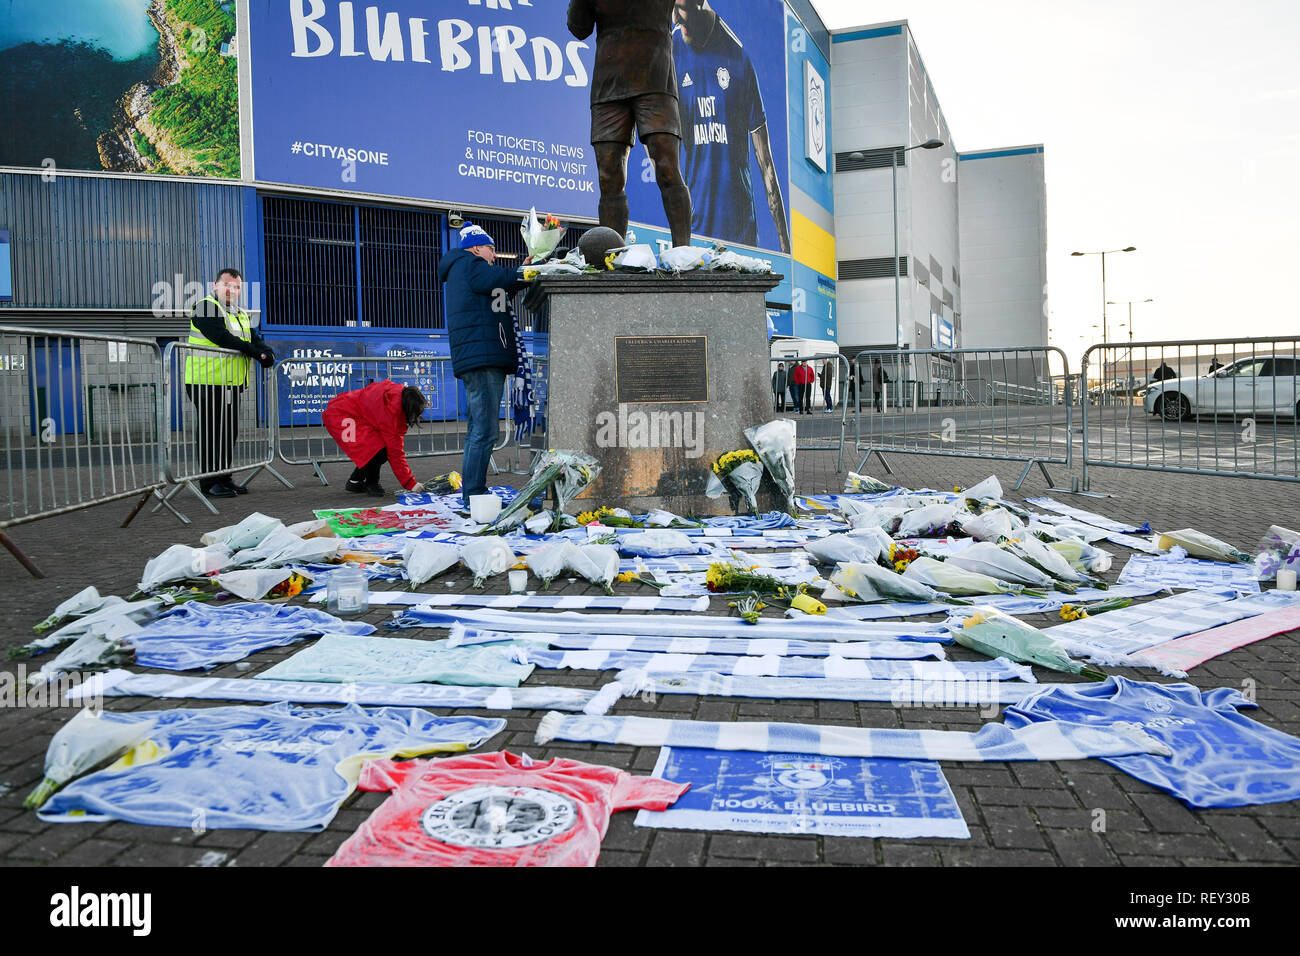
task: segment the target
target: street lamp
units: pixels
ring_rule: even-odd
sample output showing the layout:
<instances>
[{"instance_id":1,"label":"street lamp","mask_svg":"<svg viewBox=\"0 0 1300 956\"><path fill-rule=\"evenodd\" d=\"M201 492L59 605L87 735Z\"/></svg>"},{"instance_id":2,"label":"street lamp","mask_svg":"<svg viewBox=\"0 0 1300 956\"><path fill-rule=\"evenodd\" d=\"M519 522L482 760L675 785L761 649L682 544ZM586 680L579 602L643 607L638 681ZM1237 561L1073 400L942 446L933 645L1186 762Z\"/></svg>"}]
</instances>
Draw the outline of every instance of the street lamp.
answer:
<instances>
[{"instance_id":1,"label":"street lamp","mask_svg":"<svg viewBox=\"0 0 1300 956\"><path fill-rule=\"evenodd\" d=\"M1109 301L1105 304L1127 304L1129 313L1128 327L1129 331L1130 353L1131 353L1133 334L1133 321L1132 306L1136 303L1150 303L1155 300L1149 298L1144 300L1131 300Z\"/></svg>"},{"instance_id":2,"label":"street lamp","mask_svg":"<svg viewBox=\"0 0 1300 956\"><path fill-rule=\"evenodd\" d=\"M904 345L901 318L901 299L899 253L899 235L897 173L900 155L915 149L933 150L944 146L945 142L938 139L930 139L923 143L897 149L891 150L891 166L893 209L893 259L895 294L896 347L900 349ZM865 155L858 151L850 154L848 158L857 161L865 160Z\"/></svg>"},{"instance_id":3,"label":"street lamp","mask_svg":"<svg viewBox=\"0 0 1300 956\"><path fill-rule=\"evenodd\" d=\"M1102 264L1102 292L1103 298L1102 334L1103 342L1107 339L1106 330L1107 313L1105 307L1107 303L1105 287L1106 279L1105 256L1109 254L1135 252L1137 247L1130 246L1122 249L1100 251L1096 252L1072 252L1071 257L1080 257L1088 255L1100 255Z\"/></svg>"}]
</instances>

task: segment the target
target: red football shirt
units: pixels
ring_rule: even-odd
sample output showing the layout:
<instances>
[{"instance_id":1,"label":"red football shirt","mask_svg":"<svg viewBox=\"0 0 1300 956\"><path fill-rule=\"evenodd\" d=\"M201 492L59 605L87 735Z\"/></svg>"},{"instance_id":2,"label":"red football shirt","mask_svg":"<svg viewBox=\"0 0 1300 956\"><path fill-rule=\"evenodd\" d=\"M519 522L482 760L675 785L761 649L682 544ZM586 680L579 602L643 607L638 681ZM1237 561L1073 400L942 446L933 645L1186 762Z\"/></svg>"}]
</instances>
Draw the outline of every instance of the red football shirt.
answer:
<instances>
[{"instance_id":1,"label":"red football shirt","mask_svg":"<svg viewBox=\"0 0 1300 956\"><path fill-rule=\"evenodd\" d=\"M393 793L336 852L325 866L594 866L612 813L628 809L665 810L690 786L563 758L542 762L503 751L436 760L374 760L363 765L358 789Z\"/></svg>"}]
</instances>

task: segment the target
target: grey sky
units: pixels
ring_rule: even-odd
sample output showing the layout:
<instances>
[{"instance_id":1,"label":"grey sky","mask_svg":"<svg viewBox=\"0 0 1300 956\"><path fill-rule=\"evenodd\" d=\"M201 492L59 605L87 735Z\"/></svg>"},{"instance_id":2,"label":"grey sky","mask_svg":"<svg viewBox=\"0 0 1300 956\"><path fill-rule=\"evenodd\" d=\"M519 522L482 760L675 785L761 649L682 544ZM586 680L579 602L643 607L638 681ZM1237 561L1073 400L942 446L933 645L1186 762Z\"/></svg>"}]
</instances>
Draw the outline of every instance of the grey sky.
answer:
<instances>
[{"instance_id":1,"label":"grey sky","mask_svg":"<svg viewBox=\"0 0 1300 956\"><path fill-rule=\"evenodd\" d=\"M1249 0L1232 5L1206 0L1095 0L1071 4L1038 0L928 0L811 0L831 30L907 18L960 151L1042 142L1046 145L1052 342L1075 358L1102 319L1099 257L1071 258L1069 252L1138 246L1138 252L1107 257L1107 299L1157 300L1133 306L1137 340L1300 333L1300 307L1290 289L1300 256L1300 71L1300 4L1293 0ZM1111 339L1127 338L1127 306L1110 306Z\"/></svg>"}]
</instances>

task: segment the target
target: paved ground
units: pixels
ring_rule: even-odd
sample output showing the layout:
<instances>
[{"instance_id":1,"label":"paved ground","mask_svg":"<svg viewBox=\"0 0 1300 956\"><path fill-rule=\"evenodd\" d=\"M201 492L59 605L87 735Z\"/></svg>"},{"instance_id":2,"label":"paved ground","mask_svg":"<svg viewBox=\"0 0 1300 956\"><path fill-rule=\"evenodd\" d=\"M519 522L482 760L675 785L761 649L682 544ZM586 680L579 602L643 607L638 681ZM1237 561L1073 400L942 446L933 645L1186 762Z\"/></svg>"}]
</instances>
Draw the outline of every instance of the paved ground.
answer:
<instances>
[{"instance_id":1,"label":"paved ground","mask_svg":"<svg viewBox=\"0 0 1300 956\"><path fill-rule=\"evenodd\" d=\"M616 814L603 845L600 865L726 866L731 865L1182 865L1297 864L1300 860L1300 803L1214 811L1189 811L1174 799L1098 761L1037 764L943 764L971 831L970 840L876 840L643 830L632 826L633 813ZM318 834L221 831L203 833L126 824L44 824L19 807L23 797L40 779L44 751L53 732L75 712L69 708L0 708L0 863L11 865L319 866L384 798L381 794L353 794L327 830ZM256 509L289 521L307 518L313 508L356 505L341 492L344 466L325 466L333 485L322 488L305 467L283 469L298 487L289 491L263 476L236 506L221 501L222 518L212 519L185 495L179 500L196 524L184 528L168 515L143 513L126 532L117 527L130 506L121 502L12 529L12 536L50 576L32 581L7 554L0 554L0 651L30 639L30 628L62 599L89 584L123 596L132 590L145 560L174 542L196 543L200 532L229 523ZM1113 499L1069 498L1071 504L1162 528L1195 527L1249 548L1271 523L1297 524L1293 484L1105 470L1094 474L1093 487L1111 491ZM717 720L774 719L874 727L974 729L983 721L975 709L897 709L889 705L664 696L655 701L623 700L615 711ZM1251 716L1283 731L1300 734L1300 635L1292 632L1234 652L1193 671L1193 680L1204 688L1255 682L1261 708ZM567 743L541 748L532 743L538 712L511 712L506 732L481 748L526 751L533 757L567 756L647 774L655 764L656 749ZM914 487L969 485L995 472L1008 489L1021 470L1015 464L891 454L895 481ZM799 457L807 492L836 479L833 456L820 452ZM612 674L540 671L529 682L595 687ZM213 676L248 676L286 657L296 649L265 651L253 657L251 672L223 666ZM110 698L108 709L123 710L214 704ZM416 469L418 473L445 471L457 462L431 458ZM1042 494L1046 486L1036 471L1021 488L1024 495ZM1092 830L1096 809L1105 809L1106 831ZM1145 671L1118 670L1134 679L1164 679ZM1127 557L1126 549L1111 546L1118 556L1112 579ZM981 659L955 647L952 659ZM455 579L458 590L470 587L463 573ZM376 623L387 614L377 609L367 618ZM726 610L722 600L714 599L714 614ZM587 590L571 584L559 594ZM1039 679L1061 679L1040 669ZM1045 616L1027 620L1046 626Z\"/></svg>"}]
</instances>

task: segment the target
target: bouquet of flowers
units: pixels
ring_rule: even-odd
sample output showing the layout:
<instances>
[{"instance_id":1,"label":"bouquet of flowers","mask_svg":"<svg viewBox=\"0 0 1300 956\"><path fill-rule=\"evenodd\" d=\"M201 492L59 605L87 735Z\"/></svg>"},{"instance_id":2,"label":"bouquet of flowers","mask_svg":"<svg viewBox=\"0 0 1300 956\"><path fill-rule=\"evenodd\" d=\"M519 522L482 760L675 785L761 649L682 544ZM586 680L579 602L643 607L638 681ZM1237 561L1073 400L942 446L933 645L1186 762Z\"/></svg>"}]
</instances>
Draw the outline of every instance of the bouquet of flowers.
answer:
<instances>
[{"instance_id":1,"label":"bouquet of flowers","mask_svg":"<svg viewBox=\"0 0 1300 956\"><path fill-rule=\"evenodd\" d=\"M484 587L487 578L504 572L512 568L517 563L513 550L499 537L487 537L472 542L464 546L460 555L461 561L473 575L473 586L480 589Z\"/></svg>"},{"instance_id":2,"label":"bouquet of flowers","mask_svg":"<svg viewBox=\"0 0 1300 956\"><path fill-rule=\"evenodd\" d=\"M23 806L28 809L39 809L55 791L77 776L130 750L147 739L155 725L153 721L121 722L86 709L77 714L55 734L48 745L44 763L44 779L25 800Z\"/></svg>"},{"instance_id":3,"label":"bouquet of flowers","mask_svg":"<svg viewBox=\"0 0 1300 956\"><path fill-rule=\"evenodd\" d=\"M845 482L844 489L844 494L877 494L892 491L893 487L866 475L860 475L849 471Z\"/></svg>"},{"instance_id":4,"label":"bouquet of flowers","mask_svg":"<svg viewBox=\"0 0 1300 956\"><path fill-rule=\"evenodd\" d=\"M460 490L462 486L462 476L457 472L453 471L446 474L433 477L423 483L425 493L433 495L449 494Z\"/></svg>"},{"instance_id":5,"label":"bouquet of flowers","mask_svg":"<svg viewBox=\"0 0 1300 956\"><path fill-rule=\"evenodd\" d=\"M960 532L957 520L958 510L956 506L945 504L935 504L914 509L903 514L893 532L895 535L906 538L921 537L941 537Z\"/></svg>"},{"instance_id":6,"label":"bouquet of flowers","mask_svg":"<svg viewBox=\"0 0 1300 956\"><path fill-rule=\"evenodd\" d=\"M536 263L549 258L557 247L566 229L554 214L548 214L540 222L534 206L522 222L520 232L529 255Z\"/></svg>"},{"instance_id":7,"label":"bouquet of flowers","mask_svg":"<svg viewBox=\"0 0 1300 956\"><path fill-rule=\"evenodd\" d=\"M549 587L553 580L563 572L567 566L566 549L573 546L570 542L562 542L558 544L548 545L525 555L523 559L526 566L540 580L543 591Z\"/></svg>"},{"instance_id":8,"label":"bouquet of flowers","mask_svg":"<svg viewBox=\"0 0 1300 956\"><path fill-rule=\"evenodd\" d=\"M775 420L745 430L745 434L778 488L786 499L787 512L793 515L796 510L794 500L795 470L795 422L787 420Z\"/></svg>"},{"instance_id":9,"label":"bouquet of flowers","mask_svg":"<svg viewBox=\"0 0 1300 956\"><path fill-rule=\"evenodd\" d=\"M1077 674L1092 680L1104 680L1106 675L1077 661L1072 660L1057 641L1041 631L993 608L979 607L962 622L962 626L949 629L957 643L992 657L1002 657L1022 663L1035 664L1056 671Z\"/></svg>"},{"instance_id":10,"label":"bouquet of flowers","mask_svg":"<svg viewBox=\"0 0 1300 956\"><path fill-rule=\"evenodd\" d=\"M906 547L899 543L891 542L887 556L888 562L895 572L900 574L905 573L909 566L923 555L917 548Z\"/></svg>"},{"instance_id":11,"label":"bouquet of flowers","mask_svg":"<svg viewBox=\"0 0 1300 956\"><path fill-rule=\"evenodd\" d=\"M1037 588L1052 588L1055 582L1052 577L1002 548L989 542L979 542L962 551L947 558L947 563L1005 581Z\"/></svg>"},{"instance_id":12,"label":"bouquet of flowers","mask_svg":"<svg viewBox=\"0 0 1300 956\"><path fill-rule=\"evenodd\" d=\"M852 563L840 566L831 577L831 583L848 597L863 603L893 600L914 603L942 601L946 599L932 588L917 581L885 569L874 563Z\"/></svg>"},{"instance_id":13,"label":"bouquet of flowers","mask_svg":"<svg viewBox=\"0 0 1300 956\"><path fill-rule=\"evenodd\" d=\"M60 625L71 618L84 616L101 609L107 603L123 603L120 597L101 597L94 586L90 586L62 602L57 606L49 617L34 626L34 630L39 634L49 629Z\"/></svg>"},{"instance_id":14,"label":"bouquet of flowers","mask_svg":"<svg viewBox=\"0 0 1300 956\"><path fill-rule=\"evenodd\" d=\"M1059 615L1063 621L1068 622L1085 618L1109 611L1123 608L1131 605L1131 598L1111 598L1091 604L1064 604L1060 610Z\"/></svg>"},{"instance_id":15,"label":"bouquet of flowers","mask_svg":"<svg viewBox=\"0 0 1300 956\"><path fill-rule=\"evenodd\" d=\"M724 491L729 495L733 510L739 513L735 505L742 496L748 504L751 514L758 515L756 496L762 474L762 464L757 454L747 449L726 452L713 463L709 489L705 492L711 497L719 497Z\"/></svg>"},{"instance_id":16,"label":"bouquet of flowers","mask_svg":"<svg viewBox=\"0 0 1300 956\"><path fill-rule=\"evenodd\" d=\"M1047 542L1047 546L1061 554L1075 570L1088 571L1094 573L1103 573L1109 569L1113 560L1112 555L1081 540L1070 538Z\"/></svg>"},{"instance_id":17,"label":"bouquet of flowers","mask_svg":"<svg viewBox=\"0 0 1300 956\"><path fill-rule=\"evenodd\" d=\"M1278 526L1270 526L1258 544L1256 556L1253 561L1257 579L1266 581L1275 579L1278 570L1284 567L1300 569L1300 533Z\"/></svg>"},{"instance_id":18,"label":"bouquet of flowers","mask_svg":"<svg viewBox=\"0 0 1300 956\"><path fill-rule=\"evenodd\" d=\"M504 507L491 527L495 530L503 530L520 522L511 520L536 497L544 494L553 487L558 512L564 512L569 503L600 474L601 468L595 458L581 452L550 449L539 456L533 466L529 481L521 491Z\"/></svg>"},{"instance_id":19,"label":"bouquet of flowers","mask_svg":"<svg viewBox=\"0 0 1300 956\"><path fill-rule=\"evenodd\" d=\"M577 546L569 542L564 552L567 567L572 571L586 580L603 588L608 595L613 593L612 585L618 573L619 557L617 550L607 545L597 545Z\"/></svg>"},{"instance_id":20,"label":"bouquet of flowers","mask_svg":"<svg viewBox=\"0 0 1300 956\"><path fill-rule=\"evenodd\" d=\"M872 539L840 533L829 535L823 538L810 540L804 545L804 549L818 564L835 565L842 563L863 563L876 561L882 552L879 543Z\"/></svg>"},{"instance_id":21,"label":"bouquet of flowers","mask_svg":"<svg viewBox=\"0 0 1300 956\"><path fill-rule=\"evenodd\" d=\"M1169 551L1176 547L1181 547L1190 557L1229 563L1243 563L1251 561L1251 556L1239 551L1223 541L1193 529L1184 529L1177 531L1156 534L1156 547L1163 551Z\"/></svg>"},{"instance_id":22,"label":"bouquet of flowers","mask_svg":"<svg viewBox=\"0 0 1300 956\"><path fill-rule=\"evenodd\" d=\"M751 592L774 595L783 595L794 587L769 574L756 573L757 568L746 568L738 564L727 562L716 562L710 564L706 574L706 588L712 593L738 593Z\"/></svg>"},{"instance_id":23,"label":"bouquet of flowers","mask_svg":"<svg viewBox=\"0 0 1300 956\"><path fill-rule=\"evenodd\" d=\"M1047 574L1058 582L1058 588L1068 591L1080 585L1087 585L1105 590L1110 586L1106 582L1088 576L1075 569L1063 555L1031 534L1024 534L1015 538L1010 538L1003 542L1002 546L1031 565Z\"/></svg>"},{"instance_id":24,"label":"bouquet of flowers","mask_svg":"<svg viewBox=\"0 0 1300 956\"><path fill-rule=\"evenodd\" d=\"M1033 596L1042 596L1042 592L1024 590L1021 586L1007 583L991 576L962 568L949 561L942 561L926 556L921 556L910 562L902 573L904 577L952 595L966 596L971 595L988 595L1008 593L1024 593Z\"/></svg>"},{"instance_id":25,"label":"bouquet of flowers","mask_svg":"<svg viewBox=\"0 0 1300 956\"><path fill-rule=\"evenodd\" d=\"M595 524L607 527L643 528L645 524L633 518L625 509L618 509L602 506L594 511L581 512L576 519L579 525L586 526Z\"/></svg>"},{"instance_id":26,"label":"bouquet of flowers","mask_svg":"<svg viewBox=\"0 0 1300 956\"><path fill-rule=\"evenodd\" d=\"M310 577L286 568L277 570L257 569L229 571L218 575L215 580L218 586L236 596L249 601L280 598L287 599L301 593Z\"/></svg>"},{"instance_id":27,"label":"bouquet of flowers","mask_svg":"<svg viewBox=\"0 0 1300 956\"><path fill-rule=\"evenodd\" d=\"M410 581L410 589L415 590L421 584L442 573L456 564L460 558L459 548L443 543L416 540L409 543L403 552L407 576Z\"/></svg>"}]
</instances>

